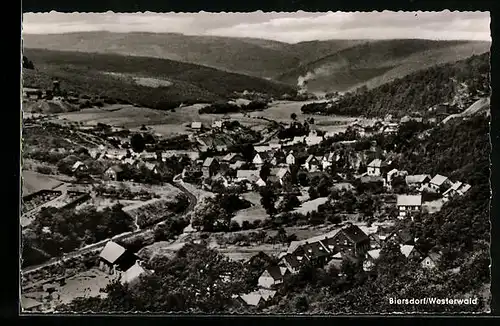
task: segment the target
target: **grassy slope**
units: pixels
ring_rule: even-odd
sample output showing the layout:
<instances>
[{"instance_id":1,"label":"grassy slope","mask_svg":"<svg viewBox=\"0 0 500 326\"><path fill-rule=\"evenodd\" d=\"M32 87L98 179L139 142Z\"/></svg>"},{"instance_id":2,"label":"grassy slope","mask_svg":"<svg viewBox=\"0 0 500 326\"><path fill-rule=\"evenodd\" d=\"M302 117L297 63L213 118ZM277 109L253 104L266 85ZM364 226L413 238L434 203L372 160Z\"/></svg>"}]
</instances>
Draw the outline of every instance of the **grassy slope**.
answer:
<instances>
[{"instance_id":1,"label":"grassy slope","mask_svg":"<svg viewBox=\"0 0 500 326\"><path fill-rule=\"evenodd\" d=\"M406 40L385 40L369 42L347 48L291 70L280 76L278 80L288 83L296 83L298 77L304 75L308 72L320 71L308 84L309 90L324 91L330 91L334 90L343 91L366 84L369 87L375 87L390 81L396 78L400 78L418 70L430 67L438 64L457 61L469 57L474 54L480 54L488 51L490 47L490 42L453 41Z\"/></svg>"},{"instance_id":2,"label":"grassy slope","mask_svg":"<svg viewBox=\"0 0 500 326\"><path fill-rule=\"evenodd\" d=\"M62 88L89 94L98 94L126 100L147 106L156 107L163 102L175 102L212 101L231 97L233 92L246 90L266 93L275 96L294 92L292 87L255 77L226 72L212 68L170 60L142 57L129 57L112 54L103 54L53 51L38 49L25 49L25 55L35 63L36 71L25 70L23 76L25 85L30 86L49 87L51 83L51 77L58 77L61 81ZM151 77L170 81L174 84L168 87L154 88L136 85L131 78L126 78L105 74L107 71L129 76Z\"/></svg>"}]
</instances>

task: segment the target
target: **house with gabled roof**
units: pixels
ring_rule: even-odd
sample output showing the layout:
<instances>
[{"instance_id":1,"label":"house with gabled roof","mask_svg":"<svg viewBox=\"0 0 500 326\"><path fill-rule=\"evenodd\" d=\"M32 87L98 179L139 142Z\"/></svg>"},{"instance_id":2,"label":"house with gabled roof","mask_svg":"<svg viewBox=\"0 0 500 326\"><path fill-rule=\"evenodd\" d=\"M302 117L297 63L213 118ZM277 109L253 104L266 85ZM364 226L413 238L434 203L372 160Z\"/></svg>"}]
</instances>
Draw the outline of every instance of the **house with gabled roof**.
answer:
<instances>
[{"instance_id":1,"label":"house with gabled roof","mask_svg":"<svg viewBox=\"0 0 500 326\"><path fill-rule=\"evenodd\" d=\"M381 249L372 249L374 250L370 250L365 254L365 258L363 262L363 270L368 271L366 272L373 270L374 265L375 267L375 262L379 259L380 255Z\"/></svg>"},{"instance_id":2,"label":"house with gabled roof","mask_svg":"<svg viewBox=\"0 0 500 326\"><path fill-rule=\"evenodd\" d=\"M305 169L310 172L315 172L319 170L321 165L320 161L313 155L309 155L304 164Z\"/></svg>"},{"instance_id":3,"label":"house with gabled roof","mask_svg":"<svg viewBox=\"0 0 500 326\"><path fill-rule=\"evenodd\" d=\"M456 181L450 188L444 192L443 193L443 199L448 200L456 196L461 196L465 194L471 187L469 184L466 184L459 181Z\"/></svg>"},{"instance_id":4,"label":"house with gabled roof","mask_svg":"<svg viewBox=\"0 0 500 326\"><path fill-rule=\"evenodd\" d=\"M89 169L88 168L86 164L81 161L78 161L74 163L71 168L71 171L74 173L81 171L85 171Z\"/></svg>"},{"instance_id":5,"label":"house with gabled roof","mask_svg":"<svg viewBox=\"0 0 500 326\"><path fill-rule=\"evenodd\" d=\"M120 181L122 178L123 169L118 165L114 165L110 167L104 172L105 177L111 180L118 181Z\"/></svg>"},{"instance_id":6,"label":"house with gabled roof","mask_svg":"<svg viewBox=\"0 0 500 326\"><path fill-rule=\"evenodd\" d=\"M113 241L108 241L103 249L99 255L99 269L112 275L116 275L119 273L127 270L135 264L138 258L136 255L126 249L122 246Z\"/></svg>"},{"instance_id":7,"label":"house with gabled roof","mask_svg":"<svg viewBox=\"0 0 500 326\"><path fill-rule=\"evenodd\" d=\"M267 178L271 181L277 180L282 186L286 183L287 183L289 179L291 176L290 170L287 168L271 168L270 171L270 176Z\"/></svg>"},{"instance_id":8,"label":"house with gabled roof","mask_svg":"<svg viewBox=\"0 0 500 326\"><path fill-rule=\"evenodd\" d=\"M284 274L282 273L286 273L286 269L282 270L278 265L269 265L264 271L261 275L258 280L258 286L262 288L270 289L274 286L283 283Z\"/></svg>"},{"instance_id":9,"label":"house with gabled roof","mask_svg":"<svg viewBox=\"0 0 500 326\"><path fill-rule=\"evenodd\" d=\"M397 195L397 201L396 205L398 209L398 218L403 219L409 217L413 218L414 214L420 212L422 207L422 195Z\"/></svg>"},{"instance_id":10,"label":"house with gabled roof","mask_svg":"<svg viewBox=\"0 0 500 326\"><path fill-rule=\"evenodd\" d=\"M209 178L215 174L218 170L219 168L219 164L216 158L212 157L207 157L203 163L202 168L203 177L205 178Z\"/></svg>"},{"instance_id":11,"label":"house with gabled roof","mask_svg":"<svg viewBox=\"0 0 500 326\"><path fill-rule=\"evenodd\" d=\"M238 153L228 153L220 160L225 163L232 164L236 163L238 161L244 161L244 159L242 155Z\"/></svg>"},{"instance_id":12,"label":"house with gabled roof","mask_svg":"<svg viewBox=\"0 0 500 326\"><path fill-rule=\"evenodd\" d=\"M375 159L369 163L367 167L367 172L368 176L381 176L382 174L382 169L384 165L382 160L380 159Z\"/></svg>"},{"instance_id":13,"label":"house with gabled roof","mask_svg":"<svg viewBox=\"0 0 500 326\"><path fill-rule=\"evenodd\" d=\"M347 251L355 256L363 254L370 248L370 238L356 225L349 223L344 227L336 234L335 239L337 241L337 245L346 249L348 249ZM343 241L341 242L337 240Z\"/></svg>"},{"instance_id":14,"label":"house with gabled roof","mask_svg":"<svg viewBox=\"0 0 500 326\"><path fill-rule=\"evenodd\" d=\"M317 242L310 243L306 243L302 245L305 255L308 260L312 262L316 265L323 265L327 260L330 255L330 253L328 249L323 245L321 241L317 241Z\"/></svg>"},{"instance_id":15,"label":"house with gabled roof","mask_svg":"<svg viewBox=\"0 0 500 326\"><path fill-rule=\"evenodd\" d=\"M270 155L266 152L257 152L252 161L252 163L256 165L257 166L262 166L265 162L270 160Z\"/></svg>"},{"instance_id":16,"label":"house with gabled roof","mask_svg":"<svg viewBox=\"0 0 500 326\"><path fill-rule=\"evenodd\" d=\"M429 252L427 256L421 261L421 265L423 268L432 269L436 268L440 262L442 257L442 254L439 252Z\"/></svg>"},{"instance_id":17,"label":"house with gabled roof","mask_svg":"<svg viewBox=\"0 0 500 326\"><path fill-rule=\"evenodd\" d=\"M411 188L417 189L421 189L428 184L431 179L431 176L427 174L419 174L417 175L407 175L405 178L406 184Z\"/></svg>"},{"instance_id":18,"label":"house with gabled roof","mask_svg":"<svg viewBox=\"0 0 500 326\"><path fill-rule=\"evenodd\" d=\"M286 253L280 260L278 264L281 267L286 267L289 271L290 273L295 274L299 272L302 265L302 260L299 260L296 255L292 254Z\"/></svg>"},{"instance_id":19,"label":"house with gabled roof","mask_svg":"<svg viewBox=\"0 0 500 326\"><path fill-rule=\"evenodd\" d=\"M445 191L453 185L453 183L448 177L438 174L432 178L429 182L428 186L430 190L440 193Z\"/></svg>"},{"instance_id":20,"label":"house with gabled roof","mask_svg":"<svg viewBox=\"0 0 500 326\"><path fill-rule=\"evenodd\" d=\"M143 268L140 261L136 261L134 265L133 265L121 274L120 281L123 284L127 284L131 285L136 284L139 280L141 276L149 274L148 273L148 271Z\"/></svg>"},{"instance_id":21,"label":"house with gabled roof","mask_svg":"<svg viewBox=\"0 0 500 326\"><path fill-rule=\"evenodd\" d=\"M290 151L286 157L286 159L285 160L287 165L294 165L296 161L296 158L293 152L294 151Z\"/></svg>"}]
</instances>

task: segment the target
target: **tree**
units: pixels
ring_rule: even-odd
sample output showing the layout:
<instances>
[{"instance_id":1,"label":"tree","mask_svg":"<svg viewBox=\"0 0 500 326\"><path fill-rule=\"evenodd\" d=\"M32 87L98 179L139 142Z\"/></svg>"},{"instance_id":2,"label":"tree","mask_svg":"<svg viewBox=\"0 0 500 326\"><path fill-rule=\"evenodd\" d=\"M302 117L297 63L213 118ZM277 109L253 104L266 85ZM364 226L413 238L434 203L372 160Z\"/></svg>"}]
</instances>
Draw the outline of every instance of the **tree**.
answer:
<instances>
[{"instance_id":1,"label":"tree","mask_svg":"<svg viewBox=\"0 0 500 326\"><path fill-rule=\"evenodd\" d=\"M290 116L291 119L295 121L297 118L297 114L296 113L292 113Z\"/></svg>"},{"instance_id":2,"label":"tree","mask_svg":"<svg viewBox=\"0 0 500 326\"><path fill-rule=\"evenodd\" d=\"M145 141L142 135L140 134L133 134L130 141L132 149L136 152L139 153L143 152L145 148Z\"/></svg>"},{"instance_id":3,"label":"tree","mask_svg":"<svg viewBox=\"0 0 500 326\"><path fill-rule=\"evenodd\" d=\"M286 194L280 204L279 210L282 212L287 212L292 210L296 207L300 206L300 202L296 195L290 194Z\"/></svg>"},{"instance_id":4,"label":"tree","mask_svg":"<svg viewBox=\"0 0 500 326\"><path fill-rule=\"evenodd\" d=\"M26 56L23 55L23 68L33 70L35 69L33 62L29 60Z\"/></svg>"},{"instance_id":5,"label":"tree","mask_svg":"<svg viewBox=\"0 0 500 326\"><path fill-rule=\"evenodd\" d=\"M271 170L271 165L270 163L266 161L262 166L259 172L259 175L262 180L267 180L268 176L269 177Z\"/></svg>"},{"instance_id":6,"label":"tree","mask_svg":"<svg viewBox=\"0 0 500 326\"><path fill-rule=\"evenodd\" d=\"M261 200L261 204L264 208L265 209L267 214L271 217L273 217L276 212L276 209L275 204L277 200L277 196L271 187L267 186L263 188L262 188L260 192Z\"/></svg>"}]
</instances>

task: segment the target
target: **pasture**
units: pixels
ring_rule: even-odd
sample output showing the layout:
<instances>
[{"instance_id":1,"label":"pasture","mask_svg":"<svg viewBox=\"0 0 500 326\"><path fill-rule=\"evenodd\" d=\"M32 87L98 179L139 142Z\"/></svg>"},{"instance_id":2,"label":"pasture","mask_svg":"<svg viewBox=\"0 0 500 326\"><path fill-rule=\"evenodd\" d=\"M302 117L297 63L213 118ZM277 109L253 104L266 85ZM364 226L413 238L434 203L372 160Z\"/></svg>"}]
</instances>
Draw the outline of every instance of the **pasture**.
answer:
<instances>
[{"instance_id":1,"label":"pasture","mask_svg":"<svg viewBox=\"0 0 500 326\"><path fill-rule=\"evenodd\" d=\"M22 197L36 192L45 189L53 189L63 184L64 183L51 177L47 175L42 174L32 171L22 171Z\"/></svg>"}]
</instances>

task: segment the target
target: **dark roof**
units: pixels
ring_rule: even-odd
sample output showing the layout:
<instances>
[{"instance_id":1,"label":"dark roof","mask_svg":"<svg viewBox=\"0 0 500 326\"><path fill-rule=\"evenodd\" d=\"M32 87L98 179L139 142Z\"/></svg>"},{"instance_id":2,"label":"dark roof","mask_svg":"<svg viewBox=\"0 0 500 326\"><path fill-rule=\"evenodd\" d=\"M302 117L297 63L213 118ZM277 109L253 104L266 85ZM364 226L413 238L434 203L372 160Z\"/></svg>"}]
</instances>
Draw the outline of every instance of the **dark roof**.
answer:
<instances>
[{"instance_id":1,"label":"dark roof","mask_svg":"<svg viewBox=\"0 0 500 326\"><path fill-rule=\"evenodd\" d=\"M281 259L283 259L293 268L297 268L301 266L300 262L297 260L296 256L295 256L291 254L287 254Z\"/></svg>"},{"instance_id":2,"label":"dark roof","mask_svg":"<svg viewBox=\"0 0 500 326\"><path fill-rule=\"evenodd\" d=\"M274 280L278 280L282 279L282 276L281 271L279 266L275 265L271 265L267 267L266 270Z\"/></svg>"},{"instance_id":3,"label":"dark roof","mask_svg":"<svg viewBox=\"0 0 500 326\"><path fill-rule=\"evenodd\" d=\"M321 241L321 242L330 252L334 254L337 253L339 248L335 247L335 241L334 237L328 237L330 238L326 238L322 240ZM330 249L330 246L333 246L333 249Z\"/></svg>"},{"instance_id":4,"label":"dark roof","mask_svg":"<svg viewBox=\"0 0 500 326\"><path fill-rule=\"evenodd\" d=\"M364 241L369 241L369 237L357 226L355 225L351 225L341 230L350 240L351 240L355 243L360 243Z\"/></svg>"},{"instance_id":5,"label":"dark roof","mask_svg":"<svg viewBox=\"0 0 500 326\"><path fill-rule=\"evenodd\" d=\"M304 250L308 258L315 259L313 258L318 258L320 257L329 255L329 253L325 247L320 243L322 242L316 242L312 243L307 243L303 245Z\"/></svg>"}]
</instances>

